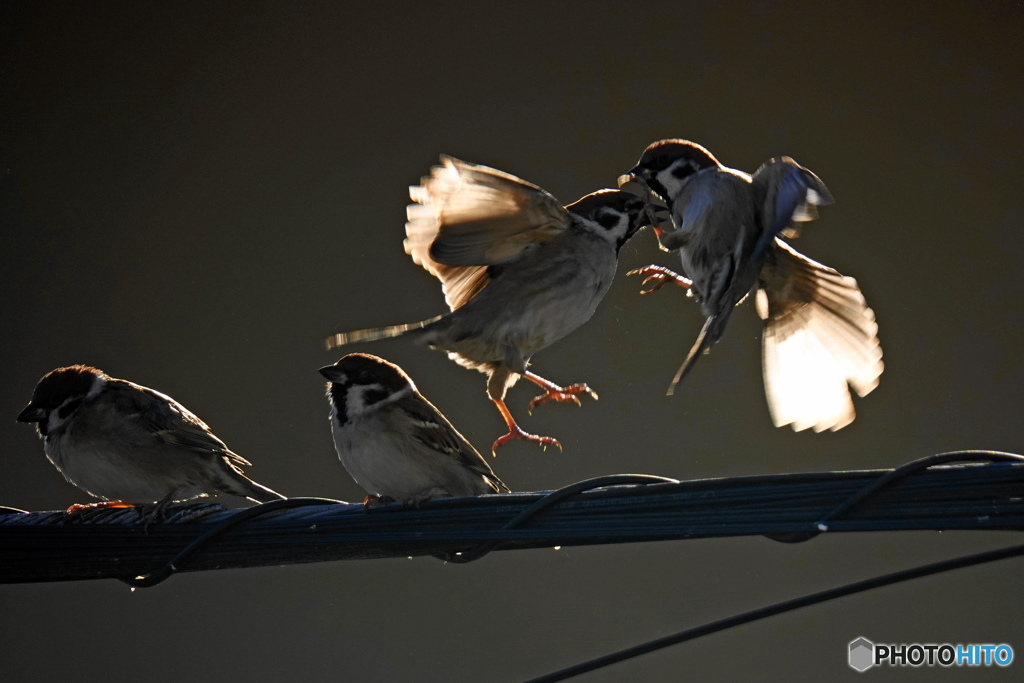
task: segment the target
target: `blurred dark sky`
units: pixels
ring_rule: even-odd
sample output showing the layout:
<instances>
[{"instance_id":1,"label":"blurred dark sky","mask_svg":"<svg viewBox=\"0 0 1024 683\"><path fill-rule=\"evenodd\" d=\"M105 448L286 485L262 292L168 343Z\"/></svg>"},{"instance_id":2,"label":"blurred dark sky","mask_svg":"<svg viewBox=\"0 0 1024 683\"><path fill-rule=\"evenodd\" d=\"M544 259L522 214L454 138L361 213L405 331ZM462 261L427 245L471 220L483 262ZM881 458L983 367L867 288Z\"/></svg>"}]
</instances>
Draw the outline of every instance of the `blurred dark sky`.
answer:
<instances>
[{"instance_id":1,"label":"blurred dark sky","mask_svg":"<svg viewBox=\"0 0 1024 683\"><path fill-rule=\"evenodd\" d=\"M41 374L81 361L172 395L204 418L231 447L253 461L252 477L286 494L362 499L333 452L318 367L337 359L319 346L328 332L424 319L445 307L437 283L402 253L407 189L444 153L497 167L539 184L566 202L614 182L654 139L680 136L703 143L725 164L750 171L773 155L788 154L820 175L837 198L796 247L858 280L878 317L887 366L880 389L858 404L858 421L835 435L773 429L760 385L758 322L752 309L737 311L725 337L670 401L664 387L702 324L695 306L674 290L641 299L637 281L619 279L590 324L534 358L534 369L557 382L588 381L601 402L524 411L530 387L512 389L509 403L528 429L560 438L563 454L520 443L506 447L493 466L514 490L544 490L605 473L638 472L688 478L894 466L917 457L965 447L1024 451L1020 398L1024 367L1022 152L1024 10L1020 2L952 3L427 3L420 9L388 3L4 3L0 4L0 196L3 340L0 504L50 510L88 499L50 466L32 429L14 421ZM354 562L181 576L156 589L133 592L116 581L2 587L0 679L14 681L81 677L258 681L303 676L380 680L515 681L730 614L877 573L1014 542L1017 534L930 533L825 537L797 547L755 538L502 553L462 567L427 559ZM849 675L845 645L860 634L878 642L1010 643L1024 657L1019 560L889 588L751 625L617 666L584 680L838 680ZM397 362L481 451L503 430L480 376L401 339L359 347ZM650 262L677 264L644 233L623 250L622 271ZM906 671L872 671L878 680L907 676Z\"/></svg>"}]
</instances>

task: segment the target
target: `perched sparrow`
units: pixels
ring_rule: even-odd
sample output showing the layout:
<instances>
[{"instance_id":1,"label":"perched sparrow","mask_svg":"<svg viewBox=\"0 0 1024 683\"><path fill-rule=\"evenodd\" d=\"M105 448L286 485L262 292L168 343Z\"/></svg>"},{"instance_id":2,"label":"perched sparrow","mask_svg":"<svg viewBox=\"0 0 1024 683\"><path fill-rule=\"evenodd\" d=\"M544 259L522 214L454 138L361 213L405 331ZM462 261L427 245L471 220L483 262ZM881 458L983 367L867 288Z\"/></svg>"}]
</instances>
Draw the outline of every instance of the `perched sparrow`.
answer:
<instances>
[{"instance_id":1,"label":"perched sparrow","mask_svg":"<svg viewBox=\"0 0 1024 683\"><path fill-rule=\"evenodd\" d=\"M72 507L124 507L156 503L150 518L155 518L168 503L222 492L263 502L284 497L246 477L240 468L251 464L225 446L198 417L170 397L134 383L110 377L94 367L79 365L52 370L39 381L31 400L16 420L36 424L47 456L68 481L94 496L111 502Z\"/></svg>"},{"instance_id":2,"label":"perched sparrow","mask_svg":"<svg viewBox=\"0 0 1024 683\"><path fill-rule=\"evenodd\" d=\"M412 504L439 497L461 497L510 491L477 451L417 389L406 373L396 365L369 354L349 354L334 364L320 369L320 373L329 380L327 389L334 442L342 464L359 485L369 493L365 505L376 499Z\"/></svg>"},{"instance_id":3,"label":"perched sparrow","mask_svg":"<svg viewBox=\"0 0 1024 683\"><path fill-rule=\"evenodd\" d=\"M685 140L664 140L649 145L632 171L618 179L620 186L634 179L668 203L676 231L658 234L663 248L679 251L688 280L655 265L639 270L656 284L648 293L671 281L687 288L700 304L706 320L698 338L672 382L668 394L690 370L701 352L706 352L721 337L734 306L756 289L756 310L765 323L763 339L763 371L768 404L775 426L792 424L794 429L837 430L853 421L855 413L848 385L863 397L878 385L883 366L875 319L855 280L801 255L779 238L796 236L795 223L814 220L817 206L833 202L827 188L813 173L786 156L770 160L751 175L721 165L704 147Z\"/></svg>"},{"instance_id":4,"label":"perched sparrow","mask_svg":"<svg viewBox=\"0 0 1024 683\"><path fill-rule=\"evenodd\" d=\"M334 335L327 340L328 349L358 341L368 341L406 334L427 345L446 350L453 361L488 375L487 392L506 422L509 432L495 441L492 450L516 438L562 447L556 439L528 434L519 428L503 401L507 390L521 375L546 392L530 401L530 409L549 400L578 403L580 394L598 397L585 383L561 387L527 370L531 356L569 334L588 320L608 290L616 270L619 249L645 222L646 202L633 194L616 190L598 190L565 207L544 190L498 170L442 156L442 164L410 190L405 250L414 260L439 279L451 312L423 322Z\"/></svg>"}]
</instances>

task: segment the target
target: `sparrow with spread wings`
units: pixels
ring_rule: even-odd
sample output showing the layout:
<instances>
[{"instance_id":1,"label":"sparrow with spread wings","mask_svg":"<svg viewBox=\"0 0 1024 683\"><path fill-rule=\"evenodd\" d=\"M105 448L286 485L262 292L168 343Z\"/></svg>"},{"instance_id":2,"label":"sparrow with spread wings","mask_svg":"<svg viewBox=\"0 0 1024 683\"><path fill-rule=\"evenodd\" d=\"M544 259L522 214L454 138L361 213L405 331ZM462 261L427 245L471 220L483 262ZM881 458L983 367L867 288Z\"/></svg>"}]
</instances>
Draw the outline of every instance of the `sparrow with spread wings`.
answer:
<instances>
[{"instance_id":1,"label":"sparrow with spread wings","mask_svg":"<svg viewBox=\"0 0 1024 683\"><path fill-rule=\"evenodd\" d=\"M645 200L623 190L600 190L564 207L549 193L508 173L442 156L442 163L411 190L404 251L439 280L451 312L419 323L337 334L326 340L328 349L355 342L405 335L418 342L446 351L453 361L488 375L487 392L503 417L509 432L495 441L491 452L514 438L562 447L556 439L527 433L518 426L504 402L506 391L522 376L545 390L528 404L531 409L547 401L579 403L579 395L598 396L585 384L558 386L527 369L532 355L568 335L588 320L607 291L616 272L619 248L649 221Z\"/></svg>"},{"instance_id":2,"label":"sparrow with spread wings","mask_svg":"<svg viewBox=\"0 0 1024 683\"><path fill-rule=\"evenodd\" d=\"M666 234L656 229L663 249L679 251L687 279L657 265L638 270L654 285L646 294L671 281L689 290L699 303L706 320L700 334L671 383L668 393L689 373L700 354L720 339L734 307L756 290L756 309L763 322L763 375L770 413L776 426L792 425L794 429L837 430L853 422L855 412L849 387L863 397L878 385L883 366L874 313L868 306L855 280L800 254L780 238L797 236L796 224L816 218L816 206L832 203L832 196L817 176L788 157L771 159L751 175L723 166L703 147L687 140L671 139L649 144L634 169L619 178L619 186L635 180L668 204L675 230Z\"/></svg>"}]
</instances>

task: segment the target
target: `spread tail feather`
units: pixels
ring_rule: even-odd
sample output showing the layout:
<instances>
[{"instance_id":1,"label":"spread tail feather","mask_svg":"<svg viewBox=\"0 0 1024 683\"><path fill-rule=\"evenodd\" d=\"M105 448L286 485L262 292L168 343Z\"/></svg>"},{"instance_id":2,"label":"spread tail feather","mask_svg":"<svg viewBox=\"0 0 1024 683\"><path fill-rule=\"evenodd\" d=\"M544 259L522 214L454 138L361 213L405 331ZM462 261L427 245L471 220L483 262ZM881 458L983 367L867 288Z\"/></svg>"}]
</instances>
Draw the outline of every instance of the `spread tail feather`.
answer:
<instances>
[{"instance_id":1,"label":"spread tail feather","mask_svg":"<svg viewBox=\"0 0 1024 683\"><path fill-rule=\"evenodd\" d=\"M433 318L419 322L376 328L372 328L343 333L337 333L324 340L326 350L330 351L341 346L359 342L370 342L399 336L411 331L422 329L442 319L444 315L440 315Z\"/></svg>"},{"instance_id":2,"label":"spread tail feather","mask_svg":"<svg viewBox=\"0 0 1024 683\"><path fill-rule=\"evenodd\" d=\"M709 330L718 317L713 316L706 319L705 323L700 332L697 339L688 354L686 358L677 371L668 388L666 395L672 396L678 383L687 376L699 357L715 340L709 338Z\"/></svg>"}]
</instances>

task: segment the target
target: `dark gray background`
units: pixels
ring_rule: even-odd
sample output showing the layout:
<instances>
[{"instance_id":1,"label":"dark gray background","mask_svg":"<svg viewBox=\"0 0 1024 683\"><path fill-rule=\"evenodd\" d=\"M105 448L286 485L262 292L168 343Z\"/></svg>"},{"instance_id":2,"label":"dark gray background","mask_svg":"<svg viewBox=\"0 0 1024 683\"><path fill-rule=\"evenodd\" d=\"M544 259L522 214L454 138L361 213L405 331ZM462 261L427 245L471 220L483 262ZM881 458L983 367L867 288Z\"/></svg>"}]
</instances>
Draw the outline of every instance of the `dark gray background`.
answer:
<instances>
[{"instance_id":1,"label":"dark gray background","mask_svg":"<svg viewBox=\"0 0 1024 683\"><path fill-rule=\"evenodd\" d=\"M168 393L202 416L231 447L253 461L252 477L286 494L362 499L333 452L318 367L337 359L319 346L330 331L421 320L444 310L439 286L401 251L407 190L445 152L535 181L565 202L612 184L656 138L687 137L708 146L724 164L751 171L772 155L789 154L820 175L837 199L799 240L798 249L858 279L879 320L887 368L878 391L858 403L859 419L840 433L819 435L772 428L760 384L758 321L749 305L735 314L725 337L670 401L663 390L702 323L695 306L675 290L640 299L637 280L620 278L590 324L534 358L536 371L559 382L588 381L602 400L524 414L532 387L513 388L509 402L525 428L562 439L563 454L520 443L504 448L494 468L515 490L544 490L603 473L639 472L686 478L884 467L959 447L1024 451L1020 404L1024 333L1018 258L1024 241L1020 178L1024 12L1020 3L683 3L393 4L3 3L0 7L0 218L4 232L0 316L5 322L0 400L1 504L51 510L87 500L48 464L32 428L14 421L41 374L80 361ZM116 581L2 587L0 679L267 680L299 675L346 680L515 681L706 621L869 575L1018 541L1013 533L921 533L823 537L796 547L756 538L500 553L463 567L426 559L353 562L180 576L155 589L133 592ZM740 628L608 669L584 680L836 679L847 676L846 644L860 634L878 642L1008 642L1024 657L1019 561L1009 561L865 594ZM484 378L401 339L358 347L402 364L423 391L481 451L503 430L484 393ZM621 271L650 262L677 264L645 232L623 250ZM979 672L900 670L865 675L966 680Z\"/></svg>"}]
</instances>

